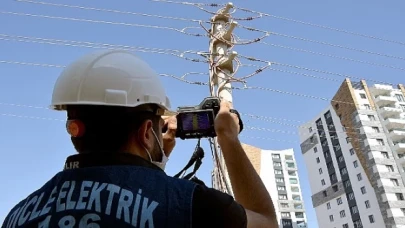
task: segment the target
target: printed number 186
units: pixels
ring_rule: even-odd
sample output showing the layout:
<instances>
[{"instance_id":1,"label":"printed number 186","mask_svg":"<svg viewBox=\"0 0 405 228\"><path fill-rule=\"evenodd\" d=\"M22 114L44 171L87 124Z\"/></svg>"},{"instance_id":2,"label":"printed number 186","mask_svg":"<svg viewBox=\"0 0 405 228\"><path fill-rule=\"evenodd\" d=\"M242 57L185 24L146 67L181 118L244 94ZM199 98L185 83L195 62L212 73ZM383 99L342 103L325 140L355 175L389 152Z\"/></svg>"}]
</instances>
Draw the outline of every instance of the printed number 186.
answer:
<instances>
[{"instance_id":1,"label":"printed number 186","mask_svg":"<svg viewBox=\"0 0 405 228\"><path fill-rule=\"evenodd\" d=\"M94 223L101 220L101 219L98 214L90 213L92 214L87 214L82 217L79 222L78 226L74 226L76 225L76 220L74 216L68 215L61 218L58 223L58 227L61 228L72 228L76 227L81 228L100 228L100 226L96 223ZM51 220L51 215L49 215L43 221L38 224L38 228L49 228L50 218Z\"/></svg>"}]
</instances>

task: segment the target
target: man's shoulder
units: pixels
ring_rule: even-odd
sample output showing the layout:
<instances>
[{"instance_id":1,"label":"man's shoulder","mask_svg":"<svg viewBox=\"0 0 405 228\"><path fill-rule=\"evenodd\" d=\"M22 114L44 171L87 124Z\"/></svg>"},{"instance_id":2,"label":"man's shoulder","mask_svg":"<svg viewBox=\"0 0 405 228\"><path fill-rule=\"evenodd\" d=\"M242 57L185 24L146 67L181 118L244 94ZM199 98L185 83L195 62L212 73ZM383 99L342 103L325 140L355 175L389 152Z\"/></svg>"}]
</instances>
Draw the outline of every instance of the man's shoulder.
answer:
<instances>
[{"instance_id":1,"label":"man's shoulder","mask_svg":"<svg viewBox=\"0 0 405 228\"><path fill-rule=\"evenodd\" d=\"M18 220L20 219L23 208L29 206L34 206L27 203L34 204L34 205L42 199L43 195L40 195L54 182L56 178L59 178L59 173L58 173L44 184L38 189L31 193L26 197L16 204L9 212L6 216L5 221L4 219L2 227L9 227L14 226L11 224L13 224L17 225L19 221ZM25 219L32 219L32 217L36 214L31 214Z\"/></svg>"}]
</instances>

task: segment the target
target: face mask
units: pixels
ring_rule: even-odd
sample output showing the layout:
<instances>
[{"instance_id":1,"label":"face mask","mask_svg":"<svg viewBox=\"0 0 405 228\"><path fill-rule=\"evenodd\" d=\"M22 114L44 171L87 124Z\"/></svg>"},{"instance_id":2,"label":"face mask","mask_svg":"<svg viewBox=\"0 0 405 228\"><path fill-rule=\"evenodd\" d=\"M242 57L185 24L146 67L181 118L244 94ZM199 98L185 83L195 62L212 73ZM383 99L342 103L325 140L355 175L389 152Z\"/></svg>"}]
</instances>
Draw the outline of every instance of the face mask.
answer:
<instances>
[{"instance_id":1,"label":"face mask","mask_svg":"<svg viewBox=\"0 0 405 228\"><path fill-rule=\"evenodd\" d=\"M151 163L152 163L159 167L160 169L165 170L166 163L167 163L169 159L164 152L163 147L156 134L154 130L152 128L152 132L158 144L162 155L162 159L161 162L153 161L151 157L150 152L144 147L150 159Z\"/></svg>"}]
</instances>

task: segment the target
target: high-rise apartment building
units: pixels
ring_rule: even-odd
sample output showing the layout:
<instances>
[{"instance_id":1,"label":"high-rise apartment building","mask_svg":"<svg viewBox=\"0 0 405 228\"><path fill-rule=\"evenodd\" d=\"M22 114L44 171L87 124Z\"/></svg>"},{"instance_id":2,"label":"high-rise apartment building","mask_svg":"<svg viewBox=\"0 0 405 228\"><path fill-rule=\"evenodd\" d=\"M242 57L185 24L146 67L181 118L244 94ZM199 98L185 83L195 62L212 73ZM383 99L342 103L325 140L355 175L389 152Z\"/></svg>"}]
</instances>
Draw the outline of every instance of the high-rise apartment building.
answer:
<instances>
[{"instance_id":1,"label":"high-rise apartment building","mask_svg":"<svg viewBox=\"0 0 405 228\"><path fill-rule=\"evenodd\" d=\"M405 175L404 171L405 161L405 88L401 85L396 86L376 84L368 87L365 81L355 82L346 79L342 84L328 107L311 121L300 127L301 148L307 168L312 194L312 202L317 214L319 227L353 228L394 228L405 227Z\"/></svg>"},{"instance_id":2,"label":"high-rise apartment building","mask_svg":"<svg viewBox=\"0 0 405 228\"><path fill-rule=\"evenodd\" d=\"M279 223L279 228L307 228L307 222L306 217L298 173L298 172L293 149L279 150L265 150L244 144L243 146L255 169L262 179L273 200Z\"/></svg>"}]
</instances>

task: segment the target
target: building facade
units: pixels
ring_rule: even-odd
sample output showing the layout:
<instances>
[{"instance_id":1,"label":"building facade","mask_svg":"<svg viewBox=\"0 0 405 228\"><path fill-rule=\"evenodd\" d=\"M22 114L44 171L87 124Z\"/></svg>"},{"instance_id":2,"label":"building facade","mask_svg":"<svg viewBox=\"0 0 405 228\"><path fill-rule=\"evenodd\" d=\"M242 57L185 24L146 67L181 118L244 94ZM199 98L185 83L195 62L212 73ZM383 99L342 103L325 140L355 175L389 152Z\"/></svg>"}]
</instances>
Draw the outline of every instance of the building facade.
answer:
<instances>
[{"instance_id":1,"label":"building facade","mask_svg":"<svg viewBox=\"0 0 405 228\"><path fill-rule=\"evenodd\" d=\"M404 183L405 149L405 90L403 86L382 85L378 84L368 87L365 81L355 82L346 79L339 88L330 105L311 121L299 127L301 144L301 149L307 167L312 194L312 202L317 214L319 227L365 228L396 228L405 227L405 203L404 199L405 191Z\"/></svg>"},{"instance_id":2,"label":"building facade","mask_svg":"<svg viewBox=\"0 0 405 228\"><path fill-rule=\"evenodd\" d=\"M274 204L278 219L280 228L307 228L307 221L306 217L298 172L293 149L279 150L265 150L244 144L243 146L256 171L258 172L271 196Z\"/></svg>"}]
</instances>

